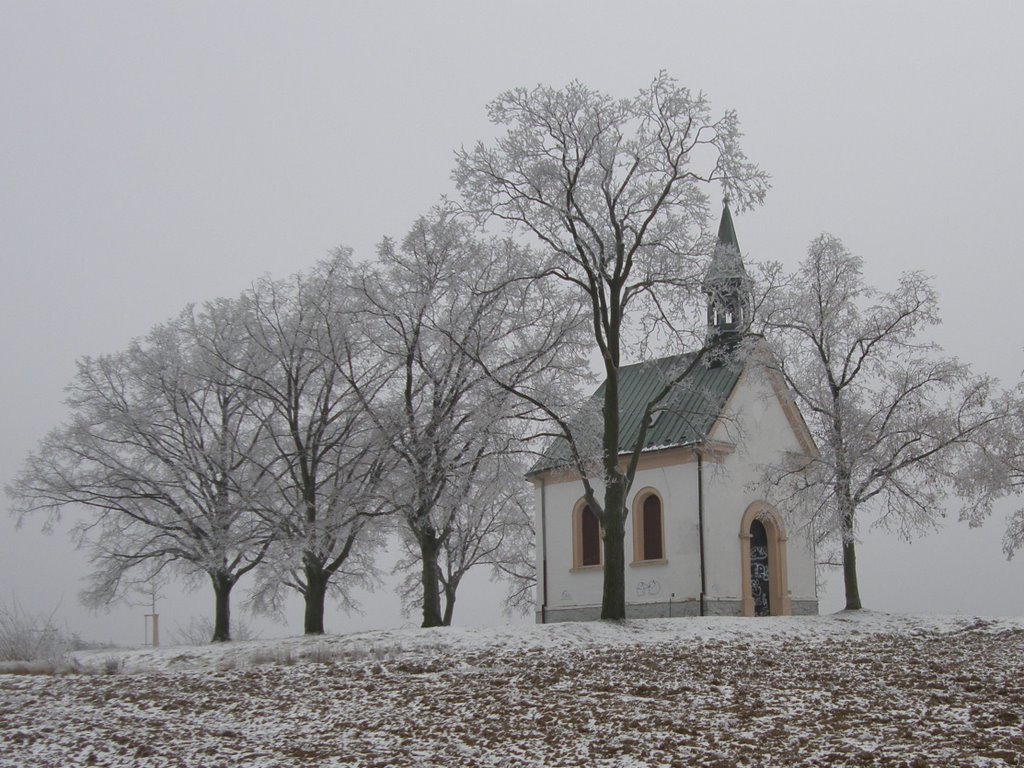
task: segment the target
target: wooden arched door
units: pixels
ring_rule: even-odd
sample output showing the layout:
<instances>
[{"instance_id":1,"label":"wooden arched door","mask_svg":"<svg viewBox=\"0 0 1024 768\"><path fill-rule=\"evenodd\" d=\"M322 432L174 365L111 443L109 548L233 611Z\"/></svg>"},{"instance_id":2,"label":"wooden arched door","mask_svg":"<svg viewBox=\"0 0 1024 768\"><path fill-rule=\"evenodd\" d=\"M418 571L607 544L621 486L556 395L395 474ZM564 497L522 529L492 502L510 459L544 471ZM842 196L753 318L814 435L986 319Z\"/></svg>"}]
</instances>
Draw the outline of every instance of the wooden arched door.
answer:
<instances>
[{"instance_id":1,"label":"wooden arched door","mask_svg":"<svg viewBox=\"0 0 1024 768\"><path fill-rule=\"evenodd\" d=\"M758 501L751 504L743 515L740 528L742 614L748 616L789 615L791 611L788 590L788 581L786 557L786 533L780 517L766 503Z\"/></svg>"},{"instance_id":2,"label":"wooden arched door","mask_svg":"<svg viewBox=\"0 0 1024 768\"><path fill-rule=\"evenodd\" d=\"M771 615L771 588L768 537L765 527L761 520L754 519L750 527L750 571L749 575L751 596L753 603L753 615L758 616L766 616Z\"/></svg>"}]
</instances>

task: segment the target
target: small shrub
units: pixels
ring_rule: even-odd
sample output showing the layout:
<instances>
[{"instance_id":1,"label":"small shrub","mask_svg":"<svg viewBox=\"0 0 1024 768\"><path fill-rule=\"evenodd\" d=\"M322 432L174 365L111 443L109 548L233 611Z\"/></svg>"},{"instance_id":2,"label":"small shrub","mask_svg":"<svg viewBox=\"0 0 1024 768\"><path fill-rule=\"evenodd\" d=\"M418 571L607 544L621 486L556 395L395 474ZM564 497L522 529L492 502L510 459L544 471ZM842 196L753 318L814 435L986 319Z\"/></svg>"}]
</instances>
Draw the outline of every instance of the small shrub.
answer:
<instances>
[{"instance_id":1,"label":"small shrub","mask_svg":"<svg viewBox=\"0 0 1024 768\"><path fill-rule=\"evenodd\" d=\"M213 622L207 618L192 617L184 628L179 624L170 633L170 645L189 645L196 646L210 644L213 634ZM239 619L231 619L230 630L232 640L241 641L258 639L258 635L249 624Z\"/></svg>"},{"instance_id":2,"label":"small shrub","mask_svg":"<svg viewBox=\"0 0 1024 768\"><path fill-rule=\"evenodd\" d=\"M311 662L321 664L331 662L336 656L336 654L329 650L326 645L322 643L318 643L314 648L311 657Z\"/></svg>"},{"instance_id":3,"label":"small shrub","mask_svg":"<svg viewBox=\"0 0 1024 768\"><path fill-rule=\"evenodd\" d=\"M249 657L249 664L254 666L269 665L287 666L295 663L291 649L287 648L266 647L255 650Z\"/></svg>"},{"instance_id":4,"label":"small shrub","mask_svg":"<svg viewBox=\"0 0 1024 768\"><path fill-rule=\"evenodd\" d=\"M54 624L56 609L47 616L30 614L22 605L14 599L10 604L0 601L0 661L19 662L50 661L55 662L63 659L70 647L71 643L68 633L57 628Z\"/></svg>"}]
</instances>

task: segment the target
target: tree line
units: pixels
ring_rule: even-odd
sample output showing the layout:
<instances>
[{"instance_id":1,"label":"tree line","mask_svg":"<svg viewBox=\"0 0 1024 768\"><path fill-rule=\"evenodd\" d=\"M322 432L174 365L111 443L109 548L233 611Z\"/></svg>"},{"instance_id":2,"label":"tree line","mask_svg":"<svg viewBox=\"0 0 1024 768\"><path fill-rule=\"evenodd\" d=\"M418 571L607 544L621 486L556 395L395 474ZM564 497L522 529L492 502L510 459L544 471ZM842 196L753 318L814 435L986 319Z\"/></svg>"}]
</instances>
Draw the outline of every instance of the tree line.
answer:
<instances>
[{"instance_id":1,"label":"tree line","mask_svg":"<svg viewBox=\"0 0 1024 768\"><path fill-rule=\"evenodd\" d=\"M400 244L384 240L375 263L358 265L344 249L307 271L283 280L263 279L237 297L191 306L118 353L80 360L67 397L71 418L44 439L7 490L20 516L43 512L57 517L68 504L89 508L74 526L74 535L90 552L93 569L85 601L102 605L169 568L193 579L209 579L215 598L213 640L230 639L230 597L234 586L251 571L254 606L273 613L291 591L304 598L304 632L321 634L327 595L345 604L354 586L370 586L375 575L374 557L388 535L397 533L414 556L405 562L419 588L406 589L407 604L422 604L424 627L451 623L459 583L470 568L484 563L511 577L514 602L524 604L532 578L532 500L522 481L525 465L520 441L526 434L530 412L481 372L477 360L514 376L529 377L550 339L526 347L522 341L554 306L524 282L495 292L487 288L521 272L529 253L509 241L477 239L468 224L442 206L417 221Z\"/></svg>"},{"instance_id":2,"label":"tree line","mask_svg":"<svg viewBox=\"0 0 1024 768\"><path fill-rule=\"evenodd\" d=\"M740 344L708 334L704 277L714 242L710 193L720 189L740 212L762 204L770 186L768 175L745 156L736 113L713 114L709 100L662 73L631 98L616 99L581 85L508 90L488 105L498 138L457 151L453 176L459 195L419 219L400 242L384 239L373 263L357 263L346 250L287 280L260 280L240 296L188 308L118 354L82 360L68 397L72 417L43 441L7 489L21 517L78 503L91 509L74 530L92 553L94 570L87 596L93 603L111 600L131 582L170 567L211 581L216 599L214 640L228 640L230 590L251 571L255 606L272 612L292 589L305 598L305 632L322 632L326 596L341 600L374 577L374 556L390 532L402 535L405 598L422 606L424 627L451 623L459 582L473 565L488 564L512 581L512 600L528 606L533 582L531 497L522 478L538 451L555 440L600 522L605 552L602 618L625 617L624 548L629 493L650 424L694 366L747 363L753 356L782 375L818 445L814 457L789 457L764 470L763 494L806 535L841 552L848 608L860 608L855 542L866 517L908 535L937 524L950 494L963 500L963 517L982 522L997 498L1019 492L1024 474L1019 438L1024 432L1019 394L951 359L926 334L938 321L937 299L927 276L909 272L890 293L878 293L863 280L863 263L830 234L816 238L794 272L775 264L757 264ZM619 372L622 365L684 350L694 353L649 396L634 445L620 446ZM1006 535L1008 556L1024 543L1024 512L1017 512ZM603 384L600 402L580 397L593 359Z\"/></svg>"}]
</instances>

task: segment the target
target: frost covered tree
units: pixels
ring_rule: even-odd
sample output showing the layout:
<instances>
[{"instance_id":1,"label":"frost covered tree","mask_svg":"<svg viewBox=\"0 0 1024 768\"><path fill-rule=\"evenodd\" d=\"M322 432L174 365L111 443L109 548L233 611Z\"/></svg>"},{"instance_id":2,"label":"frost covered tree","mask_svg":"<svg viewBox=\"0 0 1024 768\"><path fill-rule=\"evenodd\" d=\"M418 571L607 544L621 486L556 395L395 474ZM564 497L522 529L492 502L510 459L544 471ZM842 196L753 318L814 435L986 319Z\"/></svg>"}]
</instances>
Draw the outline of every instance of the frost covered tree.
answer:
<instances>
[{"instance_id":1,"label":"frost covered tree","mask_svg":"<svg viewBox=\"0 0 1024 768\"><path fill-rule=\"evenodd\" d=\"M475 468L468 487L451 510L450 530L441 543L437 560L437 569L441 600L441 626L451 626L458 589L469 570L480 565L490 565L494 575L509 583L508 606L510 610L521 609L535 583L532 543L534 534L532 496L523 478L526 467L510 452L489 456ZM398 564L399 569L410 569L400 590L405 608L422 605L423 587L420 571L415 567L421 563L421 551L413 537L404 536L406 555Z\"/></svg>"},{"instance_id":2,"label":"frost covered tree","mask_svg":"<svg viewBox=\"0 0 1024 768\"><path fill-rule=\"evenodd\" d=\"M571 352L559 360L562 335L573 329L555 298L541 295L519 277L527 268L532 254L508 241L476 239L467 220L459 220L446 205L417 221L399 245L387 239L380 246L378 264L366 270L360 285L364 334L376 347L374 354L391 362L389 398L366 404L380 430L386 435L396 466L387 479L387 499L419 567L419 595L425 628L450 623L458 583L471 566L489 560L500 542L507 506L498 492L506 481L507 463L501 458L515 449L521 433L521 419L530 409L486 375L484 364L521 383L555 380L559 372L577 362Z\"/></svg>"},{"instance_id":3,"label":"frost covered tree","mask_svg":"<svg viewBox=\"0 0 1024 768\"><path fill-rule=\"evenodd\" d=\"M973 374L967 364L942 355L941 347L927 340L925 332L939 322L937 299L929 278L919 272L904 273L892 292L879 292L864 282L861 259L849 252L839 239L825 233L811 242L806 259L761 308L760 321L775 354L774 363L784 376L820 448L817 457L767 469L768 494L777 498L779 507L803 510L805 522L817 536L840 542L847 610L863 607L857 581L856 536L865 515L872 515L875 524L907 537L934 526L942 516L948 493L959 493L964 503L962 516L976 518L985 503L982 481L993 465L984 456L985 435L1005 416L1004 399L995 396L993 380Z\"/></svg>"},{"instance_id":4,"label":"frost covered tree","mask_svg":"<svg viewBox=\"0 0 1024 768\"><path fill-rule=\"evenodd\" d=\"M1017 509L1010 517L1004 539L1003 545L1007 558L1012 558L1017 551L1024 547L1024 509ZM1019 487L1022 481L1018 479L1015 484Z\"/></svg>"},{"instance_id":5,"label":"frost covered tree","mask_svg":"<svg viewBox=\"0 0 1024 768\"><path fill-rule=\"evenodd\" d=\"M995 488L994 496L1011 495L1020 496L1024 491L1024 384L1020 384L1013 393L1008 393L1006 397L1006 418L998 423L998 433L994 440L996 444L995 449L1000 459L998 463L999 468L993 478L990 474L990 486ZM1003 541L1003 549L1008 559L1012 558L1019 550L1024 549L1024 509L1017 509L1010 515ZM990 468L990 463L986 462L984 468ZM976 523L979 517L971 522Z\"/></svg>"},{"instance_id":6,"label":"frost covered tree","mask_svg":"<svg viewBox=\"0 0 1024 768\"><path fill-rule=\"evenodd\" d=\"M7 488L20 520L43 511L56 520L65 507L86 507L74 528L74 537L90 551L93 568L91 585L82 595L92 605L109 603L137 583L148 581L170 566L190 577L209 577L215 596L212 640L230 640L230 594L237 581L262 561L272 534L255 513L269 482L262 468L267 436L264 422L252 413L253 392L240 384L233 370L248 355L235 302L220 301L185 310L177 319L158 326L123 352L79 361L77 375L68 389L69 421L49 434L27 459L23 470Z\"/></svg>"},{"instance_id":7,"label":"frost covered tree","mask_svg":"<svg viewBox=\"0 0 1024 768\"><path fill-rule=\"evenodd\" d=\"M604 541L604 583L601 618L625 618L624 541L628 511L625 504L654 409L690 369L676 371L646 405L646 417L634 444L620 444L619 366L645 356L650 340L664 339L674 353L694 349L693 366L707 363L702 282L711 245L706 189L722 184L741 210L761 202L767 189L766 176L741 152L738 117L730 110L715 118L704 94L694 94L663 73L633 98L615 99L574 82L561 90L542 86L505 92L489 104L490 121L506 130L494 143L458 152L454 175L466 207L483 220L504 221L515 234L533 238L546 259L531 275L549 291L558 286L582 305L590 332L590 349L598 354L604 383L596 436L585 434L587 419L570 420L564 409L541 393L524 390L495 371L496 380L546 412L582 480L587 503L600 520ZM596 453L586 446L594 438Z\"/></svg>"},{"instance_id":8,"label":"frost covered tree","mask_svg":"<svg viewBox=\"0 0 1024 768\"><path fill-rule=\"evenodd\" d=\"M1014 390L1003 393L997 400L994 408L1001 416L986 426L977 442L979 447L960 468L957 480L957 488L963 494L969 494L975 503L961 514L961 519L967 521L972 527L981 525L990 515L997 500L1013 496L1020 497L1024 492L1024 384L1019 384ZM1018 509L1010 513L1002 544L1005 555L1010 560L1024 545L1024 509Z\"/></svg>"},{"instance_id":9,"label":"frost covered tree","mask_svg":"<svg viewBox=\"0 0 1024 768\"><path fill-rule=\"evenodd\" d=\"M273 543L260 570L256 604L263 609L278 611L287 587L298 591L304 598L304 633L323 634L325 602L328 592L347 602L350 587L370 584L374 575L372 552L381 540L375 523L384 513L377 489L386 469L385 443L365 408L373 403L384 381L382 364L369 341L359 333L349 282L353 268L348 251L340 250L333 257L288 280L262 280L244 297L248 310L246 333L251 356L240 369L253 392L255 408L266 425L271 446L264 468L275 487L261 513L274 531Z\"/></svg>"},{"instance_id":10,"label":"frost covered tree","mask_svg":"<svg viewBox=\"0 0 1024 768\"><path fill-rule=\"evenodd\" d=\"M521 482L527 467L521 460L511 457L515 465L507 476L499 500L503 507L501 534L496 546L488 557L494 575L505 582L508 588L505 600L505 613L525 613L533 610L537 580L535 553L536 538L533 490Z\"/></svg>"}]
</instances>

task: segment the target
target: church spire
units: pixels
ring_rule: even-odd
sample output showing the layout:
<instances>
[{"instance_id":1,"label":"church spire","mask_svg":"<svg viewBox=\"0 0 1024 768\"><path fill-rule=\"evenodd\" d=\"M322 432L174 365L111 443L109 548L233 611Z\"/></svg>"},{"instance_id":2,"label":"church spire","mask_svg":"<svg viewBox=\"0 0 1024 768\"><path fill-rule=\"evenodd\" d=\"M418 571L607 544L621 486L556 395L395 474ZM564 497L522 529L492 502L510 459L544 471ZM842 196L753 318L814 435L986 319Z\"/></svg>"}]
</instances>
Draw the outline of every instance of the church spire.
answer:
<instances>
[{"instance_id":1,"label":"church spire","mask_svg":"<svg viewBox=\"0 0 1024 768\"><path fill-rule=\"evenodd\" d=\"M727 193L723 198L723 210L720 222L718 237L718 246L732 246L739 254L739 247L734 225L729 206L730 199Z\"/></svg>"},{"instance_id":2,"label":"church spire","mask_svg":"<svg viewBox=\"0 0 1024 768\"><path fill-rule=\"evenodd\" d=\"M723 201L723 208L716 245L702 287L707 297L708 343L727 337L737 338L746 331L751 320L752 300L752 283L743 263L729 206L729 199L727 195Z\"/></svg>"}]
</instances>

